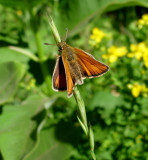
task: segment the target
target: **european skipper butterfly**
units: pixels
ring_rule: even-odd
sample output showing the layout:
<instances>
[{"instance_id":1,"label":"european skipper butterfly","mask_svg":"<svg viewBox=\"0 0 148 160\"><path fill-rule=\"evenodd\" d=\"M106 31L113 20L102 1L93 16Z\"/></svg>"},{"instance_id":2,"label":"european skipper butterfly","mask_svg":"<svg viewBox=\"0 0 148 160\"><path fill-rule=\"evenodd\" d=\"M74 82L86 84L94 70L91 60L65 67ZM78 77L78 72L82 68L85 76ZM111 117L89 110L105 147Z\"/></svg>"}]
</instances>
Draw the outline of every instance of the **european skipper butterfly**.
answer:
<instances>
[{"instance_id":1,"label":"european skipper butterfly","mask_svg":"<svg viewBox=\"0 0 148 160\"><path fill-rule=\"evenodd\" d=\"M55 68L53 74L52 80L52 84L53 90L58 91L66 91L67 89L68 97L72 96L74 87L78 84L79 85L83 84L83 80L87 77L89 78L98 77L102 75L108 71L109 69L110 68L106 65L98 61L90 54L80 49L72 47L65 42L62 42L62 41L56 45L58 46L60 54L57 58Z\"/></svg>"}]
</instances>

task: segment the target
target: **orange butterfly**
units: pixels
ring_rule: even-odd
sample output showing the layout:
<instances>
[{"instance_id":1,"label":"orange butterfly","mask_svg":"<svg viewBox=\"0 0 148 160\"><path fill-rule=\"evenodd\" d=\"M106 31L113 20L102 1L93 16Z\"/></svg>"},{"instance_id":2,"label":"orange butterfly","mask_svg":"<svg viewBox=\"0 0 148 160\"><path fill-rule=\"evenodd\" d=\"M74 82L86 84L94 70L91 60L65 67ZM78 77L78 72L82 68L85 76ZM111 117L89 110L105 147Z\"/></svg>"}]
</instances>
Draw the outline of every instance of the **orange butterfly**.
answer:
<instances>
[{"instance_id":1,"label":"orange butterfly","mask_svg":"<svg viewBox=\"0 0 148 160\"><path fill-rule=\"evenodd\" d=\"M109 67L106 65L98 61L91 55L80 49L72 47L65 42L61 42L57 44L59 49L59 53L60 51L62 55L58 56L53 74L52 80L52 84L53 90L58 91L63 91L67 90L68 94L68 97L72 96L73 92L73 89L75 85L79 84L79 85L83 84L83 79L87 78L86 77L90 78L97 77L102 75L109 70Z\"/></svg>"}]
</instances>

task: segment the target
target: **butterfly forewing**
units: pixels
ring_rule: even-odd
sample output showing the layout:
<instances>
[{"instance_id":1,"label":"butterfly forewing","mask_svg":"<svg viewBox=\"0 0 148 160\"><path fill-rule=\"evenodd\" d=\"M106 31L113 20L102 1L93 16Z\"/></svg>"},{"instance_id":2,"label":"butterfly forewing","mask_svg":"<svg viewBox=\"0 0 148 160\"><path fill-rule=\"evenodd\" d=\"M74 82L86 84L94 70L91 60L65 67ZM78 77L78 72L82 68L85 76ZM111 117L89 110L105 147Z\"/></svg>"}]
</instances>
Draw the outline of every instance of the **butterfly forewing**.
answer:
<instances>
[{"instance_id":1,"label":"butterfly forewing","mask_svg":"<svg viewBox=\"0 0 148 160\"><path fill-rule=\"evenodd\" d=\"M106 72L108 71L109 67L102 63L98 61L91 55L87 53L80 49L76 48L74 48L77 62L78 62L80 66L82 71L83 77L95 77L100 76Z\"/></svg>"},{"instance_id":2,"label":"butterfly forewing","mask_svg":"<svg viewBox=\"0 0 148 160\"><path fill-rule=\"evenodd\" d=\"M58 56L56 63L55 68L53 73L52 82L53 89L59 91L57 90L62 91L67 90L67 86L66 77L64 66L62 61L62 57L60 56Z\"/></svg>"},{"instance_id":3,"label":"butterfly forewing","mask_svg":"<svg viewBox=\"0 0 148 160\"><path fill-rule=\"evenodd\" d=\"M62 55L62 59L63 61L66 74L67 86L67 90L69 98L73 93L73 91L74 83L70 73L70 70L68 64L70 62L67 61L66 57Z\"/></svg>"}]
</instances>

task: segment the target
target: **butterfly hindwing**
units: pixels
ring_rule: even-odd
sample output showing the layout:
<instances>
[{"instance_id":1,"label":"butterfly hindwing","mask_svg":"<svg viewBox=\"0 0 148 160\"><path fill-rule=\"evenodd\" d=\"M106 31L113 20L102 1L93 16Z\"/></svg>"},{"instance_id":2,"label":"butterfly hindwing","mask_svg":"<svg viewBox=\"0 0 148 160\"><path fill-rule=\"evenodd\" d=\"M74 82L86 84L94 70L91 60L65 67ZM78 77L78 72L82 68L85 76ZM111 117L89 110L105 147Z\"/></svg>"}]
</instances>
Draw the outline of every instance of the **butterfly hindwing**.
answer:
<instances>
[{"instance_id":1,"label":"butterfly hindwing","mask_svg":"<svg viewBox=\"0 0 148 160\"><path fill-rule=\"evenodd\" d=\"M53 73L52 82L53 89L57 91L62 91L67 90L67 85L66 78L65 69L62 61L62 57L61 56L57 56L59 57L57 58L55 68Z\"/></svg>"}]
</instances>

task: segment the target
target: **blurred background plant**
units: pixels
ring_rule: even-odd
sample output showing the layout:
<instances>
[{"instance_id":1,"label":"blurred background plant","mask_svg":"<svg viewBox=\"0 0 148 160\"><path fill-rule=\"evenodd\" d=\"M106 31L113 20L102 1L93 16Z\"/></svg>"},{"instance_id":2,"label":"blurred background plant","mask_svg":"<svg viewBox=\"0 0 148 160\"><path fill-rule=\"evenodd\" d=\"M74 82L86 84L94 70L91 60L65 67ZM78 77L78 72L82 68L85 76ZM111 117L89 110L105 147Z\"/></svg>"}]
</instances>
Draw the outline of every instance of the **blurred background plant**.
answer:
<instances>
[{"instance_id":1,"label":"blurred background plant","mask_svg":"<svg viewBox=\"0 0 148 160\"><path fill-rule=\"evenodd\" d=\"M66 28L69 30L67 41L70 45L83 49L92 54L101 61L110 66L110 71L102 77L91 79L86 79L84 84L78 87L85 102L88 119L91 123L93 128L95 141L95 151L97 159L106 160L144 160L148 159L148 77L148 15L147 11L148 5L148 0L119 0L115 1L111 0L80 0L69 1L67 0L57 1L37 0L27 1L0 0L0 11L1 15L0 22L0 111L1 114L0 119L0 159L9 160L33 160L37 159L48 160L66 160L91 159L88 142L81 129L76 117L76 103L73 97L68 99L65 92L52 92L51 79L56 57L58 50L56 46L45 46L44 43L48 43L55 44L54 39L50 30L46 13L47 10L53 18L61 36L64 37Z\"/></svg>"}]
</instances>

